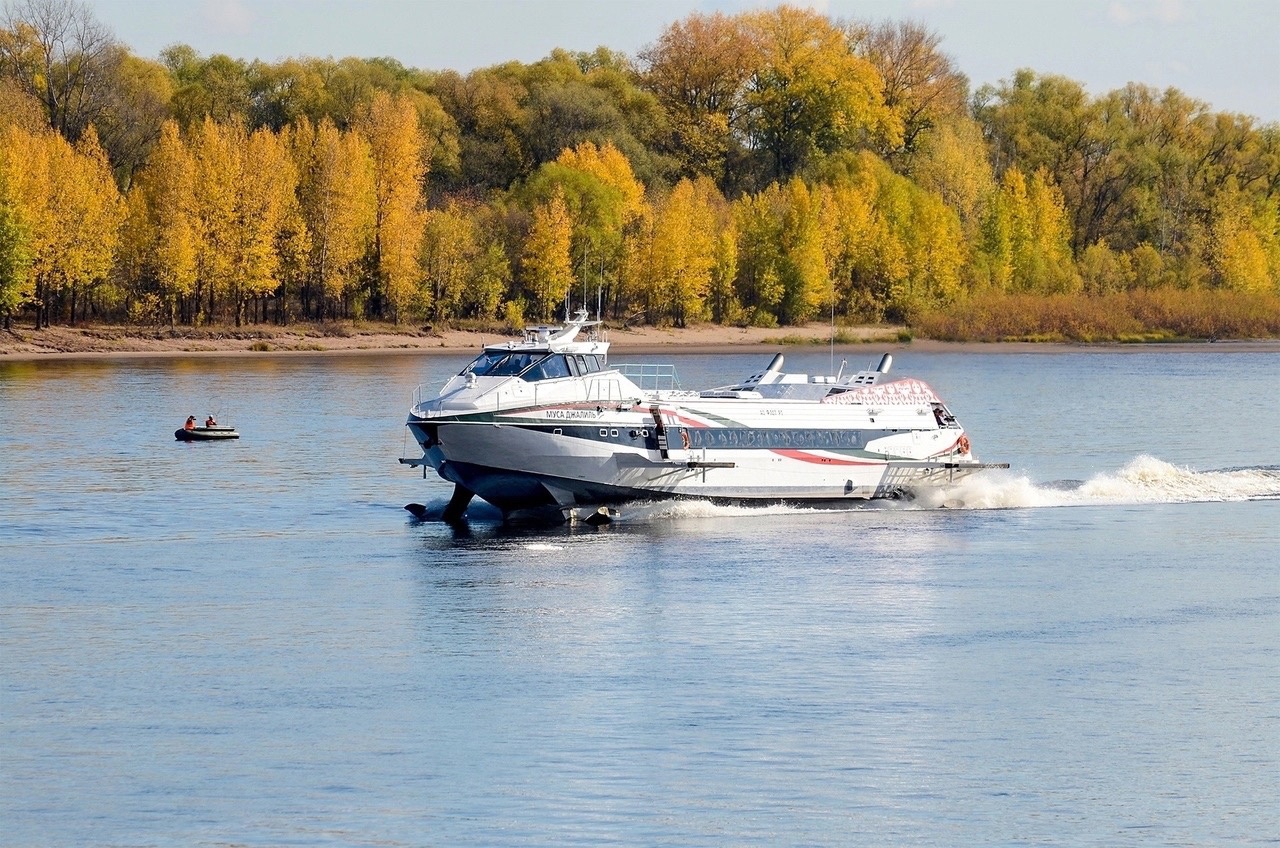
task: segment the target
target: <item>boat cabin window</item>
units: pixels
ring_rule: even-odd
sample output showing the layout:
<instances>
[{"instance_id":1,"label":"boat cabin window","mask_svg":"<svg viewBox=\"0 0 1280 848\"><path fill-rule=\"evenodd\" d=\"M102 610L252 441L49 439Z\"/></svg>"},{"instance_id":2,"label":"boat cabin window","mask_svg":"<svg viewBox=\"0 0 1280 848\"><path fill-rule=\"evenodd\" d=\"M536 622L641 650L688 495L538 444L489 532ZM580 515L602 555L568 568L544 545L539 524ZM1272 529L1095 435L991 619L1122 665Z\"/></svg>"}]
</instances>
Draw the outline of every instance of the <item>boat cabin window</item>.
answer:
<instances>
[{"instance_id":1,"label":"boat cabin window","mask_svg":"<svg viewBox=\"0 0 1280 848\"><path fill-rule=\"evenodd\" d=\"M522 352L492 351L485 351L464 370L461 374L473 373L479 376L514 376L523 372L539 358L541 354Z\"/></svg>"},{"instance_id":2,"label":"boat cabin window","mask_svg":"<svg viewBox=\"0 0 1280 848\"><path fill-rule=\"evenodd\" d=\"M565 356L556 354L552 354L545 357L526 373L522 375L524 379L530 382L571 376Z\"/></svg>"},{"instance_id":3,"label":"boat cabin window","mask_svg":"<svg viewBox=\"0 0 1280 848\"><path fill-rule=\"evenodd\" d=\"M586 357L589 363L582 363L583 356L570 357L560 354L547 354L539 352L485 351L462 371L462 375L472 374L491 377L518 376L529 382L573 376L579 376L591 370L590 361L596 357ZM594 370L599 370L598 364Z\"/></svg>"}]
</instances>

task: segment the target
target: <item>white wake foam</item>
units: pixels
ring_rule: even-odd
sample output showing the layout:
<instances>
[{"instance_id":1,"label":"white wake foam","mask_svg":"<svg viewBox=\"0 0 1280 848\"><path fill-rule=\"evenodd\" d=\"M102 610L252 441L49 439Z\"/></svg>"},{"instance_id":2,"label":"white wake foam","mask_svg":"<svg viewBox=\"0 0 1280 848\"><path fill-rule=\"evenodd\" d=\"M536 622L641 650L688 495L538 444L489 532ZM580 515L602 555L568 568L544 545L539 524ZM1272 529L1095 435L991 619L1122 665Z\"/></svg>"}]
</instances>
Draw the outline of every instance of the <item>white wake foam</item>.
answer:
<instances>
[{"instance_id":1,"label":"white wake foam","mask_svg":"<svg viewBox=\"0 0 1280 848\"><path fill-rule=\"evenodd\" d=\"M992 509L1260 500L1280 498L1280 467L1196 471L1142 454L1117 471L1100 473L1087 480L1037 483L1026 476L994 471L974 475L956 485L922 493L913 501L879 501L850 503L849 509ZM627 523L643 523L656 520L721 518L825 512L830 510L812 507L779 504L764 506L718 505L704 500L650 502L630 504L622 512Z\"/></svg>"},{"instance_id":2,"label":"white wake foam","mask_svg":"<svg viewBox=\"0 0 1280 848\"><path fill-rule=\"evenodd\" d=\"M1036 484L1026 477L995 473L975 475L954 486L922 496L918 502L921 506L975 509L1016 508L1085 505L1107 505L1239 501L1280 497L1280 468L1249 468L1214 471L1196 471L1141 454L1117 472L1101 473L1085 481L1054 484Z\"/></svg>"}]
</instances>

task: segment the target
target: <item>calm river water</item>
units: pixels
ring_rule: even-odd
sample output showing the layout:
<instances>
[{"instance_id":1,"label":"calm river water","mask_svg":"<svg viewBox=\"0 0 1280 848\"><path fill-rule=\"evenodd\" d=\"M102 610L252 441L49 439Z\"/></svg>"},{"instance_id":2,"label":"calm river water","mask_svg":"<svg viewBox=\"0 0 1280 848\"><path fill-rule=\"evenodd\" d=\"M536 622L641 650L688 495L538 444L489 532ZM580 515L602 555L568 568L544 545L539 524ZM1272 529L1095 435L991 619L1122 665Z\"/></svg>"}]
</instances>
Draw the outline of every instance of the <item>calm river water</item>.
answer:
<instances>
[{"instance_id":1,"label":"calm river water","mask_svg":"<svg viewBox=\"0 0 1280 848\"><path fill-rule=\"evenodd\" d=\"M395 462L413 451L402 426L414 387L458 370L466 358L376 355L0 363L0 842L7 846L550 845L1208 845L1277 843L1280 830L1280 355L1210 347L1204 350L1006 354L897 353L895 370L929 380L969 429L978 455L1014 466L954 494L966 509L927 509L925 504L840 511L642 505L602 530L504 524L482 508L465 531L409 518L405 502L443 503L449 488ZM764 365L767 355L673 356L686 387L724 383ZM243 433L234 444L177 444L171 433L189 415L213 412ZM826 372L827 352L787 353L791 363Z\"/></svg>"}]
</instances>

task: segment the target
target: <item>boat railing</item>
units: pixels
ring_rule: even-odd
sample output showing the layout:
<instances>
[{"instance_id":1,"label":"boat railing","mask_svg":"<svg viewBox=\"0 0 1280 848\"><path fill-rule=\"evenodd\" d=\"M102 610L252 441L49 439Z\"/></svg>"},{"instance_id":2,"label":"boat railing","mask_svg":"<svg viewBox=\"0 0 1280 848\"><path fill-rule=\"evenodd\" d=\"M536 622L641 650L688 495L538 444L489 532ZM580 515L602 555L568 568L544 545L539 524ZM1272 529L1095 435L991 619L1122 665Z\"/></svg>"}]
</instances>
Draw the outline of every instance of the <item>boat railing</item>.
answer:
<instances>
[{"instance_id":1,"label":"boat railing","mask_svg":"<svg viewBox=\"0 0 1280 848\"><path fill-rule=\"evenodd\" d=\"M421 404L425 398L429 399L438 395L440 388L444 385L444 381L433 381L433 382L418 384L413 391L411 409L417 409Z\"/></svg>"},{"instance_id":2,"label":"boat railing","mask_svg":"<svg viewBox=\"0 0 1280 848\"><path fill-rule=\"evenodd\" d=\"M629 363L610 366L629 379L644 391L668 391L679 390L681 386L675 366L670 364L634 363Z\"/></svg>"}]
</instances>

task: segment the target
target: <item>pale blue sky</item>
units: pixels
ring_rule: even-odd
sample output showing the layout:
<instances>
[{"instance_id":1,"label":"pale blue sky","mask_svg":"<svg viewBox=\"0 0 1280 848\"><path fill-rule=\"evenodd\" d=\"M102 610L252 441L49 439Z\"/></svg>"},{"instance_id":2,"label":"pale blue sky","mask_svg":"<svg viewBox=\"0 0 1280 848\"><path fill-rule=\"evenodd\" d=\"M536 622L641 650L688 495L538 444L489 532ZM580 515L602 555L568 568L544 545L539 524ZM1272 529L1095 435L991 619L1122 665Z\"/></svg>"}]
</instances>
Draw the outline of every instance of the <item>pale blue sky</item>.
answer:
<instances>
[{"instance_id":1,"label":"pale blue sky","mask_svg":"<svg viewBox=\"0 0 1280 848\"><path fill-rule=\"evenodd\" d=\"M203 54L218 53L270 61L292 56L391 56L411 67L465 71L513 59L533 62L557 47L584 51L603 45L632 55L657 38L665 25L694 11L738 11L770 5L739 0L317 0L87 0L101 21L139 55L154 57L168 44L187 42ZM821 0L801 3L838 18L917 20L943 36L943 47L977 86L1007 78L1020 66L1071 77L1098 95L1134 80L1161 88L1174 86L1220 110L1248 113L1269 122L1280 120L1280 3L1275 0Z\"/></svg>"}]
</instances>

